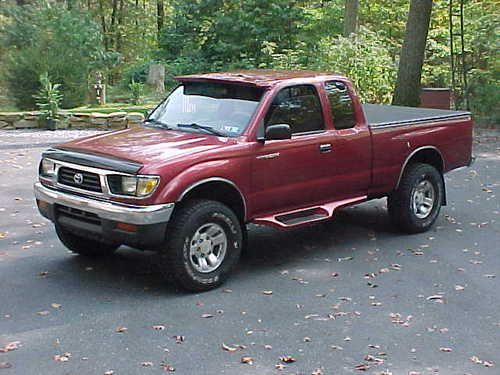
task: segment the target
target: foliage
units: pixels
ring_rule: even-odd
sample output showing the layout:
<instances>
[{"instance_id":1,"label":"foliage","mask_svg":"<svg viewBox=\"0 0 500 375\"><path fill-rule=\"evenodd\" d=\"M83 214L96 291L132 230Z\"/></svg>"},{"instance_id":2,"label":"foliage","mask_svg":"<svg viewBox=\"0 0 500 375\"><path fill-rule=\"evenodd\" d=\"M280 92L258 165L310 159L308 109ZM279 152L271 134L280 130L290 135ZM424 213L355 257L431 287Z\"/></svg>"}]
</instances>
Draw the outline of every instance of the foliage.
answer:
<instances>
[{"instance_id":1,"label":"foliage","mask_svg":"<svg viewBox=\"0 0 500 375\"><path fill-rule=\"evenodd\" d=\"M6 58L6 80L12 94L20 108L34 108L34 95L40 88L39 76L44 72L48 72L49 76L62 85L63 100L62 105L66 107L75 106L84 102L88 88L87 79L92 69L100 64L104 55L101 46L101 38L99 30L94 22L86 15L74 10L70 11L60 7L53 7L46 5L39 8L34 6L28 6L11 9L9 14L12 22L5 27L2 43L7 49Z\"/></svg>"},{"instance_id":2,"label":"foliage","mask_svg":"<svg viewBox=\"0 0 500 375\"><path fill-rule=\"evenodd\" d=\"M316 60L311 63L310 67L318 70L335 71L349 77L357 88L358 93L364 101L373 102L390 102L393 90L396 68L393 62L388 49L380 40L379 36L365 28L361 28L357 35L352 35L348 37L339 36L335 38L326 38L321 41L320 46Z\"/></svg>"},{"instance_id":3,"label":"foliage","mask_svg":"<svg viewBox=\"0 0 500 375\"><path fill-rule=\"evenodd\" d=\"M144 84L139 82L135 82L132 78L132 82L129 85L130 94L131 96L131 100L132 104L136 105L141 104L144 96Z\"/></svg>"},{"instance_id":4,"label":"foliage","mask_svg":"<svg viewBox=\"0 0 500 375\"><path fill-rule=\"evenodd\" d=\"M176 85L172 76L200 72L260 68L295 69L317 69L341 72L354 80L364 100L388 102L391 95L410 4L410 0L359 0L359 22L362 27L356 38L341 38L345 0L141 0L109 0L105 1L63 0L54 3L46 0L24 1L25 5L16 7L14 0L4 0L0 12L0 91L4 105L12 105L10 97L15 98L17 107L34 108L33 94L39 90L39 75L47 70L51 79L61 84L64 95L63 106L71 106L83 103L94 71L99 70L105 74L109 93L116 88L118 101L128 100L131 82L144 83L150 63L163 63L166 67L166 89ZM498 0L466 0L465 5L465 42L470 89L470 103L473 113L488 121L498 121L499 56ZM450 66L448 1L434 1L421 83L427 87L450 87ZM158 15L157 10L163 3L164 15Z\"/></svg>"},{"instance_id":5,"label":"foliage","mask_svg":"<svg viewBox=\"0 0 500 375\"><path fill-rule=\"evenodd\" d=\"M59 84L53 84L50 80L48 75L45 71L39 78L40 86L39 92L33 96L36 101L36 105L41 112L41 118L46 120L51 119L56 119L58 114L60 104L63 98L62 94L60 93L61 85Z\"/></svg>"}]
</instances>

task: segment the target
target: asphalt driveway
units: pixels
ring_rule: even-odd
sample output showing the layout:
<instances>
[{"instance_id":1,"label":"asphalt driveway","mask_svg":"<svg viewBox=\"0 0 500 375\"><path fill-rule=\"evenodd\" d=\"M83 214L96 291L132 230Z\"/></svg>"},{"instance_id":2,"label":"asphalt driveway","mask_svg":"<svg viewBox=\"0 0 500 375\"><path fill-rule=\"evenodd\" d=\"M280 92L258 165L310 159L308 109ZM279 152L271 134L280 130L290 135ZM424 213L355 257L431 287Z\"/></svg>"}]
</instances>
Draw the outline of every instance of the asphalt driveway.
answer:
<instances>
[{"instance_id":1,"label":"asphalt driveway","mask_svg":"<svg viewBox=\"0 0 500 375\"><path fill-rule=\"evenodd\" d=\"M378 200L342 211L336 220L310 227L286 232L255 226L250 227L249 246L233 276L222 288L202 294L186 294L165 283L159 275L155 254L123 248L113 257L103 260L90 260L70 254L58 241L52 225L37 213L32 192L40 152L51 144L92 133L82 131L34 132L0 131L0 374L36 375L85 374L156 374L174 372L178 374L406 374L500 374L500 143L475 144L475 154L479 157L473 167L447 175L448 206L444 207L436 226L428 233L409 236L394 232L387 219L384 200Z\"/></svg>"}]
</instances>

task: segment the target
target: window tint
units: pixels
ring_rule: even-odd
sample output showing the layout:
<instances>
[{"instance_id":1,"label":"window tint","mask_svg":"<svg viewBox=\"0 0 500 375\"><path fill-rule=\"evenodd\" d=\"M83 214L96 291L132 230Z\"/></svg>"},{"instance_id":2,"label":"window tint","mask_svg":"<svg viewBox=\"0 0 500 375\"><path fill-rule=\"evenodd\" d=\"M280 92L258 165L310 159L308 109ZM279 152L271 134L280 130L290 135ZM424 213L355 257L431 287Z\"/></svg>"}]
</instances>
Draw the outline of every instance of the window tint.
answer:
<instances>
[{"instance_id":1,"label":"window tint","mask_svg":"<svg viewBox=\"0 0 500 375\"><path fill-rule=\"evenodd\" d=\"M289 124L293 133L298 133L316 131L324 129L324 123L321 108L321 104L315 88L309 85L302 85L298 86L294 86L282 89L273 100L265 119L265 127L275 124Z\"/></svg>"},{"instance_id":2,"label":"window tint","mask_svg":"<svg viewBox=\"0 0 500 375\"><path fill-rule=\"evenodd\" d=\"M339 81L325 82L325 89L328 96L331 111L335 128L338 129L345 129L354 127L356 124L352 100L345 84Z\"/></svg>"}]
</instances>

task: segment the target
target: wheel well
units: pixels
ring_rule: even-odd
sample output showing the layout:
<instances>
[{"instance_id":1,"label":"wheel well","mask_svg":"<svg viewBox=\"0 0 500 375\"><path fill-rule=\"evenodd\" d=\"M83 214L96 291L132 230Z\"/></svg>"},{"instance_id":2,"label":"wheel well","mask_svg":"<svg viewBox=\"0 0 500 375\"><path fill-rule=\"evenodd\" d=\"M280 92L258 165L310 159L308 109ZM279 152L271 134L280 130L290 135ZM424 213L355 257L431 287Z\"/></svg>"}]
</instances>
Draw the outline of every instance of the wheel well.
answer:
<instances>
[{"instance_id":1,"label":"wheel well","mask_svg":"<svg viewBox=\"0 0 500 375\"><path fill-rule=\"evenodd\" d=\"M405 167L412 163L421 163L428 164L434 166L442 174L444 169L444 164L442 156L438 150L434 148L426 148L418 151L411 156L406 163Z\"/></svg>"},{"instance_id":2,"label":"wheel well","mask_svg":"<svg viewBox=\"0 0 500 375\"><path fill-rule=\"evenodd\" d=\"M236 215L241 222L244 223L246 215L246 208L243 196L237 188L228 182L220 181L207 181L187 191L181 198L181 202L185 202L191 199L206 199L220 202L228 206Z\"/></svg>"},{"instance_id":3,"label":"wheel well","mask_svg":"<svg viewBox=\"0 0 500 375\"><path fill-rule=\"evenodd\" d=\"M408 166L414 163L422 163L431 165L435 167L441 174L444 188L445 184L443 175L444 169L444 162L443 158L441 154L436 148L430 147L420 149L416 150L405 162L401 171L399 178L397 182L396 188L398 188L403 174ZM444 189L442 205L446 205L446 189Z\"/></svg>"}]
</instances>

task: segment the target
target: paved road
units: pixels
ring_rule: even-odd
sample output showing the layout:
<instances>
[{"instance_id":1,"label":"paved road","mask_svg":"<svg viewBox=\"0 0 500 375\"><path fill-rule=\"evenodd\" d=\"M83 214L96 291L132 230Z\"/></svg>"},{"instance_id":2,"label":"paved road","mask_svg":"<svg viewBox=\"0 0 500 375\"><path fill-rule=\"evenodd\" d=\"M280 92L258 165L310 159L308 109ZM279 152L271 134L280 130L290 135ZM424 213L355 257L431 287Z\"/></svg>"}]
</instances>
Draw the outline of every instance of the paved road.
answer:
<instances>
[{"instance_id":1,"label":"paved road","mask_svg":"<svg viewBox=\"0 0 500 375\"><path fill-rule=\"evenodd\" d=\"M233 276L223 288L202 294L185 294L164 283L159 276L155 255L123 248L113 258L102 261L86 260L67 252L57 240L52 226L39 216L34 206L32 187L40 153L46 145L86 132L2 132L0 136L0 238L0 352L10 343L13 350L0 355L1 375L116 374L159 374L175 368L175 374L339 374L364 373L354 367L366 363L368 374L378 374L386 370L395 374L500 374L500 221L500 144L476 145L475 152L479 157L473 169L457 171L447 177L449 206L444 208L435 228L428 233L410 236L394 233L387 220L384 200L379 200L344 210L335 221L289 232L257 227L251 227L249 248ZM280 356L291 356L296 362L282 363ZM252 357L253 364L240 363L241 357ZM230 352L222 348L223 343L237 350ZM278 363L286 367L281 371L275 368Z\"/></svg>"}]
</instances>

